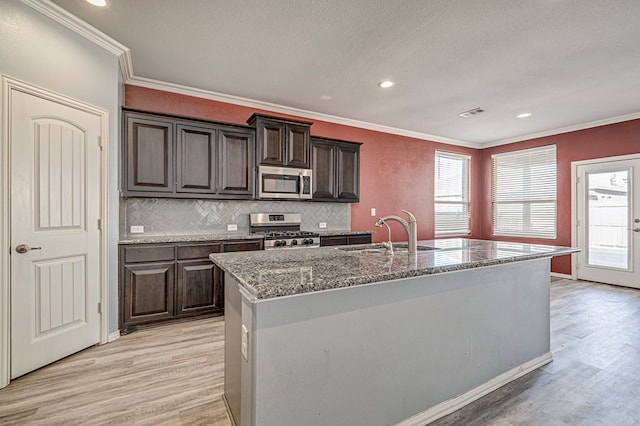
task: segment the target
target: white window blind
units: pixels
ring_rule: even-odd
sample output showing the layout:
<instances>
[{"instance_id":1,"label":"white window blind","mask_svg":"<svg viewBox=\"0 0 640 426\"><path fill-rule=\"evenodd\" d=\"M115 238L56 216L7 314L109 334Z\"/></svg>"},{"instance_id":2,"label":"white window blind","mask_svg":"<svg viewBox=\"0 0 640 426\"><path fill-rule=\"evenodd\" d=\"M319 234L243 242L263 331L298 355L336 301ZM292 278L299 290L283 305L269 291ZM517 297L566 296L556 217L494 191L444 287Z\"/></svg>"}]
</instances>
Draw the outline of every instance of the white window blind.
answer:
<instances>
[{"instance_id":1,"label":"white window blind","mask_svg":"<svg viewBox=\"0 0 640 426\"><path fill-rule=\"evenodd\" d=\"M556 153L556 146L552 145L543 147L493 155L493 187L492 191L493 211L493 235L545 238L551 239L556 238L556 208L557 204Z\"/></svg>"},{"instance_id":2,"label":"white window blind","mask_svg":"<svg viewBox=\"0 0 640 426\"><path fill-rule=\"evenodd\" d=\"M435 221L435 235L440 236L462 234L470 234L469 217L469 156L436 151L435 158L435 195L434 199Z\"/></svg>"}]
</instances>

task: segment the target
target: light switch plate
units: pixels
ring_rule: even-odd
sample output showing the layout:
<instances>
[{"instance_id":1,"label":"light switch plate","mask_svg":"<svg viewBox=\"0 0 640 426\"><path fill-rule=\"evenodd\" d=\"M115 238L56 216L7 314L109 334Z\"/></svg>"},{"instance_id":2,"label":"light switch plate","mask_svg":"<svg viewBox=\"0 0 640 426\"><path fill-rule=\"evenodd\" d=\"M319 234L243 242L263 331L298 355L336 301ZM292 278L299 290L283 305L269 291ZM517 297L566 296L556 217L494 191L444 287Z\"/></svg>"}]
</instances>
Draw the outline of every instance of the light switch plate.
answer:
<instances>
[{"instance_id":1,"label":"light switch plate","mask_svg":"<svg viewBox=\"0 0 640 426\"><path fill-rule=\"evenodd\" d=\"M227 231L236 231L238 230L237 225L238 224L228 224L227 227Z\"/></svg>"},{"instance_id":2,"label":"light switch plate","mask_svg":"<svg viewBox=\"0 0 640 426\"><path fill-rule=\"evenodd\" d=\"M376 208L371 208L370 211L370 215L373 217L377 216L376 215Z\"/></svg>"},{"instance_id":3,"label":"light switch plate","mask_svg":"<svg viewBox=\"0 0 640 426\"><path fill-rule=\"evenodd\" d=\"M144 226L130 226L130 232L131 234L138 233L144 233Z\"/></svg>"},{"instance_id":4,"label":"light switch plate","mask_svg":"<svg viewBox=\"0 0 640 426\"><path fill-rule=\"evenodd\" d=\"M327 223L325 222L320 222L319 224L319 228L324 229L327 227Z\"/></svg>"}]
</instances>

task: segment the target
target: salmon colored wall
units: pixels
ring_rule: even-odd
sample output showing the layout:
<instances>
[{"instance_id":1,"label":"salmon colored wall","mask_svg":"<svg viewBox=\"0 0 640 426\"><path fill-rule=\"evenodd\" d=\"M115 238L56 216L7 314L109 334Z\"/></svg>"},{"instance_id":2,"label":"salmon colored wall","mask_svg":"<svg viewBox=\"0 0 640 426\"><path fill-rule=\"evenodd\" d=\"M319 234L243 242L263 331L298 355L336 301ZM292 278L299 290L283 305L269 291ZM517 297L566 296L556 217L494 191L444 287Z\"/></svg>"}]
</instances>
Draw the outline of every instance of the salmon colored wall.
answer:
<instances>
[{"instance_id":1,"label":"salmon colored wall","mask_svg":"<svg viewBox=\"0 0 640 426\"><path fill-rule=\"evenodd\" d=\"M360 172L360 202L351 205L351 230L379 230L373 226L377 218L370 216L370 208L376 207L377 217L391 214L402 216L401 209L406 209L415 214L418 222L418 239L430 239L434 237L433 222L433 198L434 154L436 149L465 154L472 156L470 168L473 174L471 194L480 193L480 152L474 149L448 145L327 122L302 118L315 123L311 127L311 136L327 137L364 143L361 147ZM242 106L130 85L125 86L125 106L153 112L166 113L238 124L246 124L246 120L256 111L286 117L290 116ZM474 220L471 226L472 238L481 238L479 202L478 204L472 197L471 216ZM406 236L398 223L390 222L393 241L406 240ZM386 240L387 233L385 228L374 234L374 242Z\"/></svg>"},{"instance_id":2,"label":"salmon colored wall","mask_svg":"<svg viewBox=\"0 0 640 426\"><path fill-rule=\"evenodd\" d=\"M558 212L557 235L556 240L499 237L503 240L569 246L571 242L571 161L640 153L640 119L480 150L448 145L316 120L311 127L311 135L361 142L361 169L360 202L351 205L351 230L377 230L373 225L376 218L370 216L370 209L375 206L378 216L394 214L402 216L401 209L406 209L416 214L420 239L433 239L433 197L434 155L436 149L471 155L471 238L495 239L492 234L491 183L491 155L556 143L558 164ZM125 106L148 111L180 115L244 125L254 111L285 117L292 117L283 114L184 95L127 85L125 89ZM569 255L552 259L552 271L567 274L571 274L571 259ZM391 222L393 240L398 241L407 239L399 225ZM386 240L386 227L374 235L374 243Z\"/></svg>"},{"instance_id":3,"label":"salmon colored wall","mask_svg":"<svg viewBox=\"0 0 640 426\"><path fill-rule=\"evenodd\" d=\"M483 239L499 239L492 235L491 174L492 170L491 156L495 154L548 145L556 144L557 156L557 236L556 240L540 239L507 238L500 235L499 240L504 240L566 246L571 246L571 162L576 161L640 153L640 119L551 136L481 150L482 186L480 190L481 210L481 226ZM566 256L552 258L552 271L565 274L571 274L571 256Z\"/></svg>"}]
</instances>

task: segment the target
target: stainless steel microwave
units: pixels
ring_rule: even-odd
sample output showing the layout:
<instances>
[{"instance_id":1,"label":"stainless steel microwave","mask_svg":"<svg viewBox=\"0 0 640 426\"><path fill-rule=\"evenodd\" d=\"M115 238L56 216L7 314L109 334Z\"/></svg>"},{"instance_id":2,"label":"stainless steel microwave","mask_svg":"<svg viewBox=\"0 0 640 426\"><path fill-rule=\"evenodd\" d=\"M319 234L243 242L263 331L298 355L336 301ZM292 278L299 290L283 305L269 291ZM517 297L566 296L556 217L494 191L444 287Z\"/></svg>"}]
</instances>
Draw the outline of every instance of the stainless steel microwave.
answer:
<instances>
[{"instance_id":1,"label":"stainless steel microwave","mask_svg":"<svg viewBox=\"0 0 640 426\"><path fill-rule=\"evenodd\" d=\"M262 199L312 199L312 169L304 169L264 166L259 166L258 171L258 197Z\"/></svg>"}]
</instances>

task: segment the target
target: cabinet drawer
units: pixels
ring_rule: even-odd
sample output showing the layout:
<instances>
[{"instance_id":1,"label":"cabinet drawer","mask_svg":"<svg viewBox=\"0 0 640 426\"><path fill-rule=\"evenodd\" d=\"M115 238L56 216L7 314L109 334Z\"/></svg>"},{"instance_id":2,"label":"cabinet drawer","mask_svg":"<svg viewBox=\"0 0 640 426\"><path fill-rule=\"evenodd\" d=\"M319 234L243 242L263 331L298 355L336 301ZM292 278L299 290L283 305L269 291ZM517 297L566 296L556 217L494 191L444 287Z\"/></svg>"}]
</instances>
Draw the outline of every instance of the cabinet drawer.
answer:
<instances>
[{"instance_id":1,"label":"cabinet drawer","mask_svg":"<svg viewBox=\"0 0 640 426\"><path fill-rule=\"evenodd\" d=\"M173 261L175 257L174 245L163 245L141 246L137 246L124 247L124 263L150 262L169 261Z\"/></svg>"},{"instance_id":2,"label":"cabinet drawer","mask_svg":"<svg viewBox=\"0 0 640 426\"><path fill-rule=\"evenodd\" d=\"M210 253L219 253L221 250L221 243L209 243L205 244L177 245L177 259L180 260L195 259L208 258Z\"/></svg>"},{"instance_id":3,"label":"cabinet drawer","mask_svg":"<svg viewBox=\"0 0 640 426\"><path fill-rule=\"evenodd\" d=\"M249 240L247 241L237 241L233 242L223 243L223 252L251 251L262 250L262 240Z\"/></svg>"},{"instance_id":4,"label":"cabinet drawer","mask_svg":"<svg viewBox=\"0 0 640 426\"><path fill-rule=\"evenodd\" d=\"M353 236L349 236L348 238L348 242L350 245L353 244L368 244L372 242L372 239L371 235L357 235Z\"/></svg>"},{"instance_id":5,"label":"cabinet drawer","mask_svg":"<svg viewBox=\"0 0 640 426\"><path fill-rule=\"evenodd\" d=\"M336 236L332 237L321 237L320 241L320 245L323 246L331 246L346 245L348 244L348 240L347 236Z\"/></svg>"}]
</instances>

